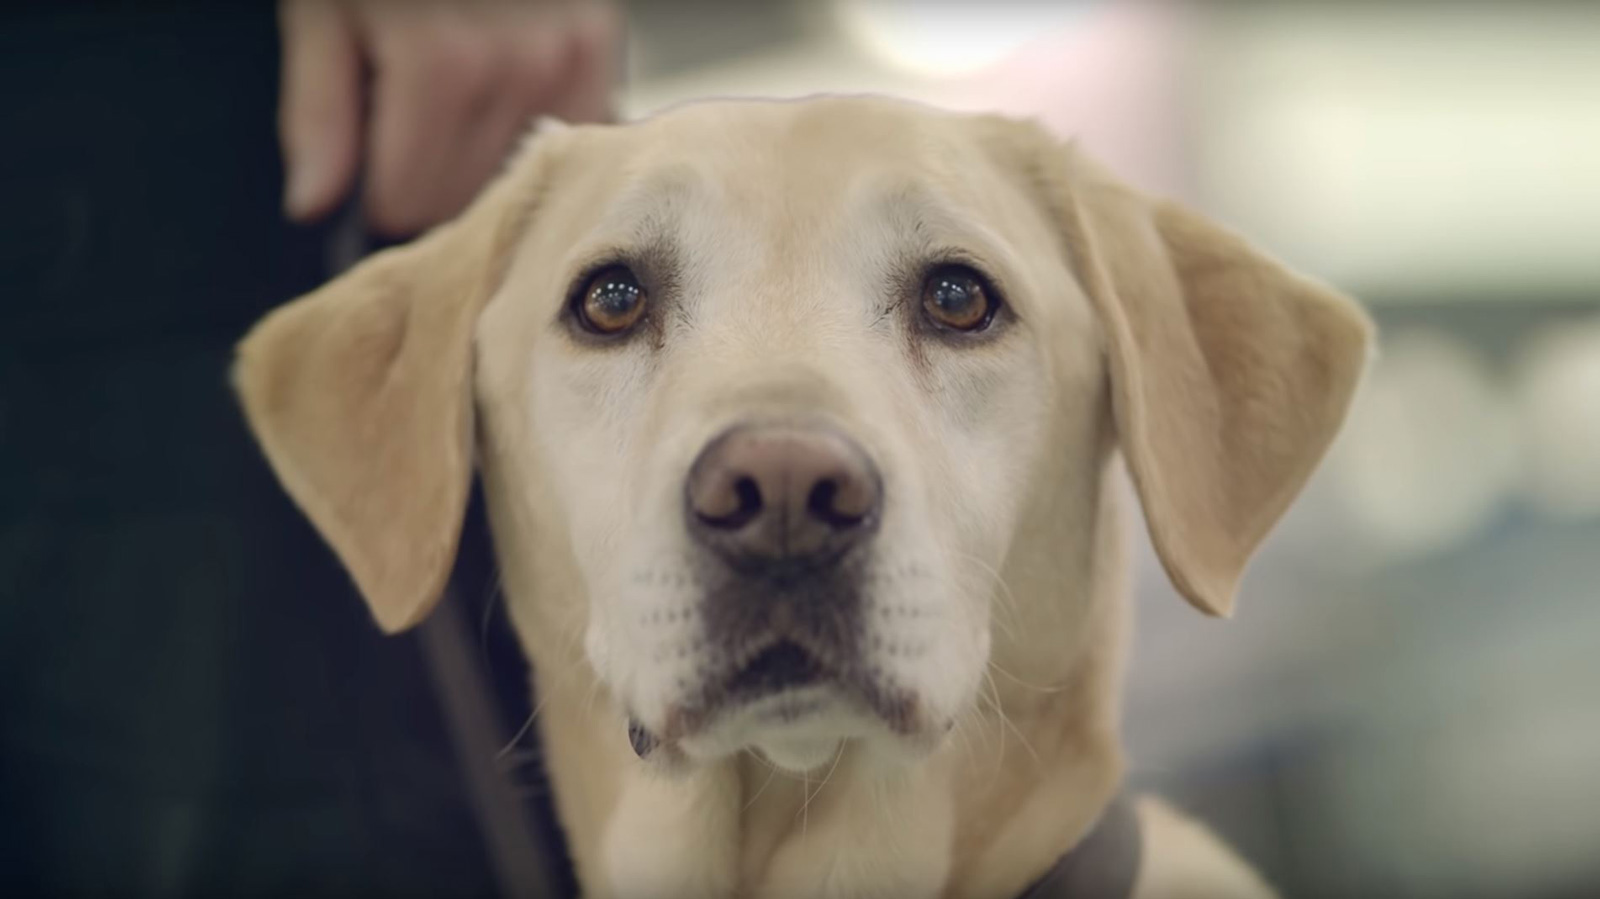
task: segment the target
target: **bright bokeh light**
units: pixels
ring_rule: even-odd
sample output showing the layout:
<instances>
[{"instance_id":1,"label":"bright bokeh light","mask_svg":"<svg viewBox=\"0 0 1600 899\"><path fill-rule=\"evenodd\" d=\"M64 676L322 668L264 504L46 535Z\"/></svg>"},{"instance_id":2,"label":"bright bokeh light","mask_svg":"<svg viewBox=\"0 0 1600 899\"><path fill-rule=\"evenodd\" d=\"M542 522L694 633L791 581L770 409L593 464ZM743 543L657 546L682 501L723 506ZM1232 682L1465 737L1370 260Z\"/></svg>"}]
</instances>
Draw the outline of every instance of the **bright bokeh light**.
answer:
<instances>
[{"instance_id":1,"label":"bright bokeh light","mask_svg":"<svg viewBox=\"0 0 1600 899\"><path fill-rule=\"evenodd\" d=\"M941 3L924 0L835 0L833 7L842 31L879 62L913 75L932 78L955 77L973 73L1004 60L1032 40L1066 25L1096 4L1090 0L1054 2Z\"/></svg>"}]
</instances>

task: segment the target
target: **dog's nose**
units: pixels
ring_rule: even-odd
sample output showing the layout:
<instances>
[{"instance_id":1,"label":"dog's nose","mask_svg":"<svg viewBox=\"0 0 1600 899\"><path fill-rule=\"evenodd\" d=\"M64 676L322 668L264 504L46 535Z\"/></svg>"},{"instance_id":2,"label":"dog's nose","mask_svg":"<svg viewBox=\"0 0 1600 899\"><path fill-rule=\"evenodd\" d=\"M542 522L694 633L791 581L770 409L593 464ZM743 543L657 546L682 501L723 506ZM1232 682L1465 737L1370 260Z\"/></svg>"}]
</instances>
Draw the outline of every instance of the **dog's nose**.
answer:
<instances>
[{"instance_id":1,"label":"dog's nose","mask_svg":"<svg viewBox=\"0 0 1600 899\"><path fill-rule=\"evenodd\" d=\"M819 426L777 425L745 425L727 431L707 444L691 467L686 486L686 505L690 526L697 539L736 562L760 565L783 562L817 562L843 551L871 531L877 521L882 500L881 479L869 456L856 442L836 430Z\"/></svg>"}]
</instances>

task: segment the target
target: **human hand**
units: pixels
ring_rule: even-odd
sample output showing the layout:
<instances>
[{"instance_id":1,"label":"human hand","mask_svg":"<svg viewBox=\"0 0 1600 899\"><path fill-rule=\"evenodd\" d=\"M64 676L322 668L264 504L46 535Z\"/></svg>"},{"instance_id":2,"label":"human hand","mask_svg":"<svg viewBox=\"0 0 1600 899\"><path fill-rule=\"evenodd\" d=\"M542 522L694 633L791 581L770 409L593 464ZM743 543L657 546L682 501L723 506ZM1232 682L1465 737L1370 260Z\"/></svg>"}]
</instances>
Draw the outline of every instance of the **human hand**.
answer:
<instances>
[{"instance_id":1,"label":"human hand","mask_svg":"<svg viewBox=\"0 0 1600 899\"><path fill-rule=\"evenodd\" d=\"M607 119L621 41L621 19L611 4L594 0L409 0L280 0L279 18L283 44L283 77L278 130L286 163L285 210L291 219L307 223L327 215L362 182L365 217L372 229L390 236L412 235L461 211L493 173L536 115L547 114L574 122Z\"/></svg>"}]
</instances>

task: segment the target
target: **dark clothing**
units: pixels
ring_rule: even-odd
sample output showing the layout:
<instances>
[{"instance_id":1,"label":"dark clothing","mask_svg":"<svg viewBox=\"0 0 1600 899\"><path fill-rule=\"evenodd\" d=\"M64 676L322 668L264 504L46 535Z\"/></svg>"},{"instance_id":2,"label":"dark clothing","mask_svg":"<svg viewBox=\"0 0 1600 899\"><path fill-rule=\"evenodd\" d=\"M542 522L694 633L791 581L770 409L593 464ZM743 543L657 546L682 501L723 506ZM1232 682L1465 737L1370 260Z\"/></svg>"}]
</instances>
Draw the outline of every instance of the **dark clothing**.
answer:
<instances>
[{"instance_id":1,"label":"dark clothing","mask_svg":"<svg viewBox=\"0 0 1600 899\"><path fill-rule=\"evenodd\" d=\"M275 124L279 48L271 3L90 6L54 3L0 16L0 451L0 895L61 891L123 894L482 895L493 891L484 850L414 637L382 638L340 567L280 491L246 433L226 381L232 345L263 312L323 280L325 233L284 223Z\"/></svg>"}]
</instances>

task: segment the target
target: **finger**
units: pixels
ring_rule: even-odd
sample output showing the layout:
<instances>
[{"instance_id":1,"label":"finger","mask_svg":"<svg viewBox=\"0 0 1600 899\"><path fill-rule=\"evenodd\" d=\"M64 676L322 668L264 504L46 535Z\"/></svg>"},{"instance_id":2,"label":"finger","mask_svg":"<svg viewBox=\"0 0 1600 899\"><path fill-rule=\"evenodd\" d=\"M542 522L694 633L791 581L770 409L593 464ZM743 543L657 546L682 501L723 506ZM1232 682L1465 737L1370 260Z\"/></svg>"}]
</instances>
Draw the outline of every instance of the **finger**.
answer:
<instances>
[{"instance_id":1,"label":"finger","mask_svg":"<svg viewBox=\"0 0 1600 899\"><path fill-rule=\"evenodd\" d=\"M504 164L507 157L540 115L555 115L571 121L591 121L608 117L612 69L620 29L613 9L590 3L597 15L584 16L581 9L569 6L504 4L494 8L501 14L493 30L505 51L505 61L498 67L493 99L485 114L476 119L473 128L461 136L459 164L450 169L438 214L445 218L463 209Z\"/></svg>"},{"instance_id":2,"label":"finger","mask_svg":"<svg viewBox=\"0 0 1600 899\"><path fill-rule=\"evenodd\" d=\"M441 214L452 215L467 204L504 163L511 149L530 126L535 115L548 110L554 97L564 88L564 77L571 54L570 26L564 11L546 4L517 4L503 3L484 11L486 15L493 14L493 22L484 22L496 36L501 60L488 107L459 138L459 164L450 168L450 177L441 183L449 189L441 197Z\"/></svg>"},{"instance_id":3,"label":"finger","mask_svg":"<svg viewBox=\"0 0 1600 899\"><path fill-rule=\"evenodd\" d=\"M490 180L502 169L511 150L530 126L530 119L525 110L526 105L518 97L509 95L497 100L492 112L480 118L470 132L463 134L453 162L442 175L429 212L433 221L443 221L463 211Z\"/></svg>"},{"instance_id":4,"label":"finger","mask_svg":"<svg viewBox=\"0 0 1600 899\"><path fill-rule=\"evenodd\" d=\"M560 89L549 109L541 110L570 122L611 121L615 119L614 90L619 79L623 38L623 20L612 3L600 1L580 3L572 12L571 50Z\"/></svg>"},{"instance_id":5,"label":"finger","mask_svg":"<svg viewBox=\"0 0 1600 899\"><path fill-rule=\"evenodd\" d=\"M350 191L359 159L362 113L361 94L361 58L352 23L338 4L313 0L286 0L280 7L283 62L279 111L279 134L286 168L284 205L287 216L298 221L315 220L328 212Z\"/></svg>"},{"instance_id":6,"label":"finger","mask_svg":"<svg viewBox=\"0 0 1600 899\"><path fill-rule=\"evenodd\" d=\"M528 131L539 116L553 115L564 94L571 89L571 72L577 50L572 17L566 6L541 4L506 7L515 11L506 24L506 33L513 36L508 81L512 88L506 92L496 112L506 118L494 122L499 134L509 134L500 152L505 153Z\"/></svg>"},{"instance_id":7,"label":"finger","mask_svg":"<svg viewBox=\"0 0 1600 899\"><path fill-rule=\"evenodd\" d=\"M396 236L414 234L445 218L463 174L456 169L471 164L469 149L479 123L491 110L497 71L501 64L494 46L480 29L451 10L434 6L397 6L375 14L374 27L382 32L375 72L374 105L368 149L367 217L377 231Z\"/></svg>"}]
</instances>

